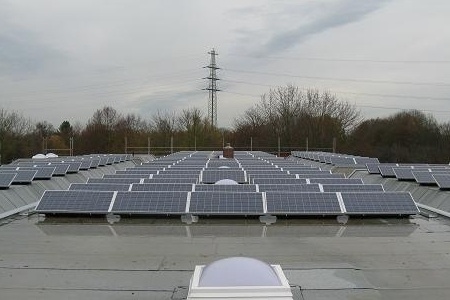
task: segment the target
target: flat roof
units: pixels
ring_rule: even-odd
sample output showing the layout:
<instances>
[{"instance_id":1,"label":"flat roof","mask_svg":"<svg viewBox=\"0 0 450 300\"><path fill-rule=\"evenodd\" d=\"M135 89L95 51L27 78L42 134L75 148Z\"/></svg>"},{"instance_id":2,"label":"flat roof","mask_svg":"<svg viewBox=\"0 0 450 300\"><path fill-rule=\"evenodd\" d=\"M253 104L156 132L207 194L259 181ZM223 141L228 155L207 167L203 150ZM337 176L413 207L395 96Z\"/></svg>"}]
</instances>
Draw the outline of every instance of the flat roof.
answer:
<instances>
[{"instance_id":1,"label":"flat roof","mask_svg":"<svg viewBox=\"0 0 450 300\"><path fill-rule=\"evenodd\" d=\"M275 224L265 225L257 219L211 218L200 218L197 223L185 224L178 218L121 218L118 222L110 223L104 218L49 218L36 214L18 216L0 221L0 287L1 299L153 299L185 299L190 278L193 273L195 265L206 264L221 258L236 256L247 256L260 259L268 263L281 265L294 292L294 299L446 299L450 293L450 220L444 217L428 219L422 216L406 218L350 218L347 224L339 224L335 218L295 219L278 219Z\"/></svg>"}]
</instances>

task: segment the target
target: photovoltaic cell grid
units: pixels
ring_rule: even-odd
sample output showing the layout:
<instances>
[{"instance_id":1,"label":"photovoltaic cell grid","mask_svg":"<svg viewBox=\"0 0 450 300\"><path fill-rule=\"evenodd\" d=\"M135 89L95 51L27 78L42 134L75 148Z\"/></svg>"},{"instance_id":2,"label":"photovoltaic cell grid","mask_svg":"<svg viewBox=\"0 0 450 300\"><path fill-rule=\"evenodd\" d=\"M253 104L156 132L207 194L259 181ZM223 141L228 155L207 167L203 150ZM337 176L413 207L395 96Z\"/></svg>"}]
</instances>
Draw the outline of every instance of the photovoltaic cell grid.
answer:
<instances>
[{"instance_id":1,"label":"photovoltaic cell grid","mask_svg":"<svg viewBox=\"0 0 450 300\"><path fill-rule=\"evenodd\" d=\"M12 184L30 184L34 178L37 172L37 170L11 170L3 170L3 167L0 171L0 175L2 173L15 173L16 175L12 182Z\"/></svg>"},{"instance_id":2,"label":"photovoltaic cell grid","mask_svg":"<svg viewBox=\"0 0 450 300\"><path fill-rule=\"evenodd\" d=\"M300 178L305 178L312 179L310 178L321 179L319 178L328 179L345 179L345 175L341 173L332 173L334 174L324 172L321 174L298 174L296 175Z\"/></svg>"},{"instance_id":3,"label":"photovoltaic cell grid","mask_svg":"<svg viewBox=\"0 0 450 300\"><path fill-rule=\"evenodd\" d=\"M360 192L383 192L384 190L383 186L380 184L323 184L322 187L324 192L353 192L351 191Z\"/></svg>"},{"instance_id":4,"label":"photovoltaic cell grid","mask_svg":"<svg viewBox=\"0 0 450 300\"><path fill-rule=\"evenodd\" d=\"M255 178L251 181L255 184L305 184L307 183L306 179L302 179L282 178Z\"/></svg>"},{"instance_id":5,"label":"photovoltaic cell grid","mask_svg":"<svg viewBox=\"0 0 450 300\"><path fill-rule=\"evenodd\" d=\"M16 173L0 173L0 187L1 189L5 189L9 188L9 187L13 181L16 176Z\"/></svg>"},{"instance_id":6,"label":"photovoltaic cell grid","mask_svg":"<svg viewBox=\"0 0 450 300\"><path fill-rule=\"evenodd\" d=\"M31 167L19 167L19 170L26 170L30 171L31 170L35 170L37 171L34 177L34 179L51 179L52 176L55 170L55 167L35 167L37 168Z\"/></svg>"},{"instance_id":7,"label":"photovoltaic cell grid","mask_svg":"<svg viewBox=\"0 0 450 300\"><path fill-rule=\"evenodd\" d=\"M319 184L260 184L259 187L259 191L262 192L276 191L283 192L321 192Z\"/></svg>"},{"instance_id":8,"label":"photovoltaic cell grid","mask_svg":"<svg viewBox=\"0 0 450 300\"><path fill-rule=\"evenodd\" d=\"M121 214L165 214L163 215L172 214L184 214L185 212L188 192L159 192L137 191L133 191L131 192L118 192L114 203L111 212Z\"/></svg>"},{"instance_id":9,"label":"photovoltaic cell grid","mask_svg":"<svg viewBox=\"0 0 450 300\"><path fill-rule=\"evenodd\" d=\"M244 171L231 171L224 169L222 170L206 170L202 172L202 182L205 183L214 183L220 180L225 179L230 179L235 181L239 183L243 183L246 182L246 179Z\"/></svg>"},{"instance_id":10,"label":"photovoltaic cell grid","mask_svg":"<svg viewBox=\"0 0 450 300\"><path fill-rule=\"evenodd\" d=\"M88 178L87 183L90 184L98 183L107 184L129 184L138 183L142 180L138 178Z\"/></svg>"},{"instance_id":11,"label":"photovoltaic cell grid","mask_svg":"<svg viewBox=\"0 0 450 300\"><path fill-rule=\"evenodd\" d=\"M36 208L36 212L47 213L68 213L107 214L111 202L114 194L114 192L102 191L70 191L48 190L44 192L44 193Z\"/></svg>"},{"instance_id":12,"label":"photovoltaic cell grid","mask_svg":"<svg viewBox=\"0 0 450 300\"><path fill-rule=\"evenodd\" d=\"M435 178L432 176L435 174L449 174L450 176L450 170L444 171L446 170L441 170L443 171L414 171L412 172L416 182L422 185L437 185Z\"/></svg>"},{"instance_id":13,"label":"photovoltaic cell grid","mask_svg":"<svg viewBox=\"0 0 450 300\"><path fill-rule=\"evenodd\" d=\"M133 184L131 188L132 191L179 191L188 192L192 191L192 184L188 183L177 183L173 184L169 183L145 183L141 184Z\"/></svg>"},{"instance_id":14,"label":"photovoltaic cell grid","mask_svg":"<svg viewBox=\"0 0 450 300\"><path fill-rule=\"evenodd\" d=\"M393 170L393 166L379 165L378 167L380 171L381 176L384 177L392 177L392 178L396 177L394 172Z\"/></svg>"},{"instance_id":15,"label":"photovoltaic cell grid","mask_svg":"<svg viewBox=\"0 0 450 300\"><path fill-rule=\"evenodd\" d=\"M450 174L434 174L432 175L436 182L438 186L441 190L446 190L450 189Z\"/></svg>"},{"instance_id":16,"label":"photovoltaic cell grid","mask_svg":"<svg viewBox=\"0 0 450 300\"><path fill-rule=\"evenodd\" d=\"M342 192L341 194L346 210L348 214L379 215L410 215L420 213L411 195L407 192L386 192L378 193L380 192L368 193L354 193Z\"/></svg>"},{"instance_id":17,"label":"photovoltaic cell grid","mask_svg":"<svg viewBox=\"0 0 450 300\"><path fill-rule=\"evenodd\" d=\"M267 206L267 212L272 214L293 215L314 215L319 214L323 215L330 214L338 214L342 212L336 193L318 193L314 192L310 193L307 192L303 193L294 193L272 192L266 192Z\"/></svg>"},{"instance_id":18,"label":"photovoltaic cell grid","mask_svg":"<svg viewBox=\"0 0 450 300\"><path fill-rule=\"evenodd\" d=\"M198 178L152 178L150 179L144 179L143 183L188 183L193 184L198 183Z\"/></svg>"},{"instance_id":19,"label":"photovoltaic cell grid","mask_svg":"<svg viewBox=\"0 0 450 300\"><path fill-rule=\"evenodd\" d=\"M311 178L310 180L309 178L310 183L330 184L342 184L340 185L347 184L363 184L363 183L362 179L358 178Z\"/></svg>"},{"instance_id":20,"label":"photovoltaic cell grid","mask_svg":"<svg viewBox=\"0 0 450 300\"><path fill-rule=\"evenodd\" d=\"M76 190L97 191L128 191L130 187L130 184L119 184L97 183L72 183L69 188L69 190Z\"/></svg>"},{"instance_id":21,"label":"photovoltaic cell grid","mask_svg":"<svg viewBox=\"0 0 450 300\"><path fill-rule=\"evenodd\" d=\"M246 193L238 192L240 193L226 192L193 192L191 194L189 210L190 213L198 215L260 215L264 213L263 207L262 194L260 193Z\"/></svg>"},{"instance_id":22,"label":"photovoltaic cell grid","mask_svg":"<svg viewBox=\"0 0 450 300\"><path fill-rule=\"evenodd\" d=\"M397 179L403 181L415 181L415 178L412 172L413 172L414 169L410 168L401 168L395 167L394 166L393 171Z\"/></svg>"},{"instance_id":23,"label":"photovoltaic cell grid","mask_svg":"<svg viewBox=\"0 0 450 300\"><path fill-rule=\"evenodd\" d=\"M205 184L199 184L195 185L195 191L198 192L202 191L215 192L256 192L256 185L245 184L237 185L225 185Z\"/></svg>"},{"instance_id":24,"label":"photovoltaic cell grid","mask_svg":"<svg viewBox=\"0 0 450 300\"><path fill-rule=\"evenodd\" d=\"M104 176L103 174L103 179L141 179L150 178L150 174L105 174Z\"/></svg>"}]
</instances>

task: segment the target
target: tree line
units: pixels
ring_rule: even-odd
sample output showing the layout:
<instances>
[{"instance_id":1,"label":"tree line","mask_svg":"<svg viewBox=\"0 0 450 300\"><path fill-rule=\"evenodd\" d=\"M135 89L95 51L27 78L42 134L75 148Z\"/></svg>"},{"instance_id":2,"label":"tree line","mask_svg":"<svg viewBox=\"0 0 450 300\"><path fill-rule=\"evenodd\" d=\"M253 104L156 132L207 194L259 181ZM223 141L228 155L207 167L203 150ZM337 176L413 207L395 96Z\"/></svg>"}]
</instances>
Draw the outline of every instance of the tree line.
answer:
<instances>
[{"instance_id":1,"label":"tree line","mask_svg":"<svg viewBox=\"0 0 450 300\"><path fill-rule=\"evenodd\" d=\"M179 112L157 112L148 121L135 114L123 114L111 107L104 107L95 111L85 125L75 124L65 121L56 128L45 120L35 123L18 112L0 109L0 145L1 163L8 163L17 158L30 157L36 153L51 152L68 156L71 138L74 144L73 155L95 153L147 153L149 144L152 154L167 154L172 145L174 150L219 150L225 142L229 142L238 150L249 149L275 152L279 144L284 152L295 150L315 150L332 151L334 140L336 152L367 156L377 157L384 162L415 162L448 163L450 159L450 123L438 123L434 117L415 110L400 112L387 117L364 120L356 107L339 99L329 92L315 89L302 90L291 85L273 89L262 95L260 101L237 117L231 129L213 127L201 110L197 108L185 109Z\"/></svg>"}]
</instances>

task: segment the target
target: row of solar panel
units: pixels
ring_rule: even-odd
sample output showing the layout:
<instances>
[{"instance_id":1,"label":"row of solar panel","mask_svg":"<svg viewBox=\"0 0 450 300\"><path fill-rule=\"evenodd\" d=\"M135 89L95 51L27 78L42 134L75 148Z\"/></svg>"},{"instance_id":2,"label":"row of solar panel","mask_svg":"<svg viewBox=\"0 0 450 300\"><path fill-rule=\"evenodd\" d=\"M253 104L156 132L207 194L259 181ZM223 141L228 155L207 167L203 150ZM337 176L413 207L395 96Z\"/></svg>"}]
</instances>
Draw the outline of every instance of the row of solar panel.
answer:
<instances>
[{"instance_id":1,"label":"row of solar panel","mask_svg":"<svg viewBox=\"0 0 450 300\"><path fill-rule=\"evenodd\" d=\"M125 184L91 183L74 183L70 185L69 190L109 191L187 191L210 191L233 192L263 192L270 191L293 192L341 192L360 191L381 192L385 190L381 184L313 184L259 184L252 185L248 184L244 185L225 185L203 184L190 184L182 183L178 184L162 183L142 183Z\"/></svg>"},{"instance_id":2,"label":"row of solar panel","mask_svg":"<svg viewBox=\"0 0 450 300\"><path fill-rule=\"evenodd\" d=\"M376 158L355 156L351 155L346 155L324 152L299 151L292 151L292 156L304 159L306 159L323 163L330 164L337 166L354 165L364 165L368 163L379 163L379 160Z\"/></svg>"},{"instance_id":3,"label":"row of solar panel","mask_svg":"<svg viewBox=\"0 0 450 300\"><path fill-rule=\"evenodd\" d=\"M421 185L436 185L443 190L450 189L450 165L432 165L422 164L410 165L388 164L367 164L367 169L370 174L379 174L385 178L396 178L400 181L414 181Z\"/></svg>"},{"instance_id":4,"label":"row of solar panel","mask_svg":"<svg viewBox=\"0 0 450 300\"><path fill-rule=\"evenodd\" d=\"M76 173L83 169L96 168L99 164L100 159L86 159L82 161L74 161L66 162L53 160L44 162L39 160L18 161L18 162L0 166L0 189L7 189L13 184L31 184L33 180L48 180L55 176L64 176L71 173ZM111 159L119 162L126 159L131 159L131 156L127 155L106 155L106 160ZM75 160L84 158L82 157L69 158Z\"/></svg>"},{"instance_id":5,"label":"row of solar panel","mask_svg":"<svg viewBox=\"0 0 450 300\"><path fill-rule=\"evenodd\" d=\"M417 207L409 192L390 192L354 193L342 192L338 193L322 192L304 192L300 193L270 192L257 193L233 192L168 192L124 191L115 192L101 191L53 191L45 192L36 208L36 212L51 214L103 214L114 213L118 214L173 215L193 214L198 215L262 215L266 214L281 215L338 215L342 214L369 215L409 215L418 213Z\"/></svg>"}]
</instances>

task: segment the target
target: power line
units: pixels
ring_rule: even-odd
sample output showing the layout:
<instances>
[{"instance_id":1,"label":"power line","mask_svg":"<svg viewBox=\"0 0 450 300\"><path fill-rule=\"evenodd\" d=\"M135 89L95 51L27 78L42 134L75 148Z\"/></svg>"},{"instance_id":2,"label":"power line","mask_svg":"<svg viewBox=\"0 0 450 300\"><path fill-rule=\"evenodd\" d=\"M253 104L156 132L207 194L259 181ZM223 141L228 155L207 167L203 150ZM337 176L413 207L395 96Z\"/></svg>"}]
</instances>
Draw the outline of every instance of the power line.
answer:
<instances>
[{"instance_id":1,"label":"power line","mask_svg":"<svg viewBox=\"0 0 450 300\"><path fill-rule=\"evenodd\" d=\"M223 70L240 73L247 73L264 75L269 76L281 76L285 77L298 78L320 80L332 81L349 82L359 82L377 84L393 84L404 85L427 86L440 86L449 87L450 85L449 83L433 82L420 82L398 81L379 80L365 79L343 78L324 77L314 76L299 75L280 73L265 72L251 71L232 69L223 68Z\"/></svg>"},{"instance_id":2,"label":"power line","mask_svg":"<svg viewBox=\"0 0 450 300\"><path fill-rule=\"evenodd\" d=\"M409 95L388 94L376 93L355 92L347 91L338 91L334 90L331 92L338 94L346 94L366 96L372 97L391 98L397 98L412 99L425 100L448 101L450 101L450 98L446 97L419 96ZM270 87L273 88L278 86L276 85L272 85L256 83L247 82L243 81L239 81L224 79L222 79L222 81L241 84L253 85L258 86ZM309 90L307 89L301 89L304 90Z\"/></svg>"},{"instance_id":3,"label":"power line","mask_svg":"<svg viewBox=\"0 0 450 300\"><path fill-rule=\"evenodd\" d=\"M267 56L249 55L231 54L227 54L231 56L244 57L249 57L257 59L268 59L289 60L312 61L335 62L341 62L362 63L360 62L369 63L392 64L449 64L450 60L388 60L366 59L359 59L337 58L331 58L309 57L297 57L275 56Z\"/></svg>"}]
</instances>

